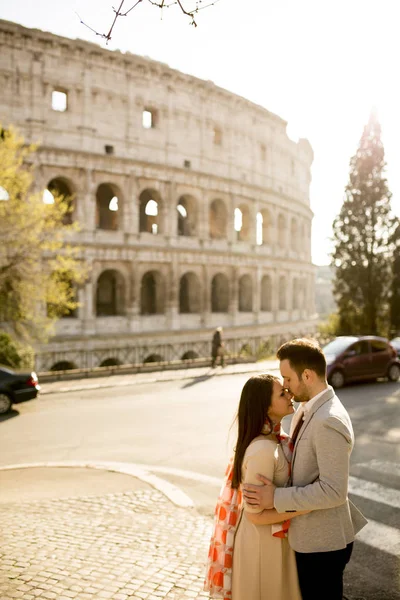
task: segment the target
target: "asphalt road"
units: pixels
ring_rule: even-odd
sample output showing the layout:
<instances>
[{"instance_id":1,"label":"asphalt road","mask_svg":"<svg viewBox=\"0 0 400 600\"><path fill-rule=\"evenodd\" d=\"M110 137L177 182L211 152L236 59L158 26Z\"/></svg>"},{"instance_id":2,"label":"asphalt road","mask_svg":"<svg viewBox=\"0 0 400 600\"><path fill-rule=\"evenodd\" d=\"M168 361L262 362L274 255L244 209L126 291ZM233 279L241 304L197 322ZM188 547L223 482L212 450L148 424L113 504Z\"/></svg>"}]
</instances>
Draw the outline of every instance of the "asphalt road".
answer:
<instances>
[{"instance_id":1,"label":"asphalt road","mask_svg":"<svg viewBox=\"0 0 400 600\"><path fill-rule=\"evenodd\" d=\"M43 396L35 401L15 406L15 411L0 420L0 465L53 461L122 461L145 466L151 471L181 487L192 498L202 514L212 514L219 485L234 439L234 427L229 431L235 416L241 388L249 375L218 377L206 376L200 379L177 381L55 394ZM352 499L371 522L356 544L352 560L346 572L346 594L357 600L399 600L400 506L400 384L379 382L345 388L339 394L352 419L357 440L351 462L351 485Z\"/></svg>"}]
</instances>

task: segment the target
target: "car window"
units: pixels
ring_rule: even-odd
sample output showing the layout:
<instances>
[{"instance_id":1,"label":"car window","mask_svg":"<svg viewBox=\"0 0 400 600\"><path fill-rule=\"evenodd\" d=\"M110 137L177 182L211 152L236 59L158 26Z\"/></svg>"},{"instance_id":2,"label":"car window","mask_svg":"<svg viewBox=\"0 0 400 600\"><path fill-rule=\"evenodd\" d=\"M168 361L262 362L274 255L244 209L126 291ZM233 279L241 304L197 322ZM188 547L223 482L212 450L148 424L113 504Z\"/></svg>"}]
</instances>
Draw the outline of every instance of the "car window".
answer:
<instances>
[{"instance_id":1,"label":"car window","mask_svg":"<svg viewBox=\"0 0 400 600\"><path fill-rule=\"evenodd\" d=\"M385 342L376 340L371 340L371 344L372 352L375 353L381 352L385 352L389 350L388 346Z\"/></svg>"},{"instance_id":2,"label":"car window","mask_svg":"<svg viewBox=\"0 0 400 600\"><path fill-rule=\"evenodd\" d=\"M365 340L358 342L350 347L347 351L352 354L355 353L355 355L361 355L368 354L369 352L369 345L368 341Z\"/></svg>"}]
</instances>

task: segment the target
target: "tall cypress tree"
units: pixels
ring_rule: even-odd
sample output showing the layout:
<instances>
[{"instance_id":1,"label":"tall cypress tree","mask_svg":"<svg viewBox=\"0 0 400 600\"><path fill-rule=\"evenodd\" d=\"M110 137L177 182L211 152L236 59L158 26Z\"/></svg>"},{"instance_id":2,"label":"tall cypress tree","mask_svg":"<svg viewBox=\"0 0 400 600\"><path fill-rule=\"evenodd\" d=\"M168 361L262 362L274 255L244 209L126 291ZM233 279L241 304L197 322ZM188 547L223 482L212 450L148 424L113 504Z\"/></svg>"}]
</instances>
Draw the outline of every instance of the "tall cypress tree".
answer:
<instances>
[{"instance_id":1,"label":"tall cypress tree","mask_svg":"<svg viewBox=\"0 0 400 600\"><path fill-rule=\"evenodd\" d=\"M394 252L392 263L392 288L390 302L390 330L389 335L392 337L400 336L400 219L397 219L397 225L393 236Z\"/></svg>"},{"instance_id":2,"label":"tall cypress tree","mask_svg":"<svg viewBox=\"0 0 400 600\"><path fill-rule=\"evenodd\" d=\"M334 269L334 293L337 301L339 317L338 334L376 334L387 335L389 328L389 301L392 280L393 236L395 221L392 215L390 202L391 196L386 179L384 149L381 139L381 128L376 114L372 112L361 138L358 150L350 162L350 172L343 205L333 224L334 242L334 250L332 254L332 265Z\"/></svg>"}]
</instances>

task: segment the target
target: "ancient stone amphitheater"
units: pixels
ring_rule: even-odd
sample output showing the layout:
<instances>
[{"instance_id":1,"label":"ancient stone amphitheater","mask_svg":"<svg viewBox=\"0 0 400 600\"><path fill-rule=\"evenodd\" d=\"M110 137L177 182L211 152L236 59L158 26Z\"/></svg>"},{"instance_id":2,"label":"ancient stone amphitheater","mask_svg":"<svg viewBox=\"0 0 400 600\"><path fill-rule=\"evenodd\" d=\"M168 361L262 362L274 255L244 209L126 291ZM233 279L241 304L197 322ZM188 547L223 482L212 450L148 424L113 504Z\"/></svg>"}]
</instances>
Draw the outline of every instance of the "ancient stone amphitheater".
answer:
<instances>
[{"instance_id":1,"label":"ancient stone amphitheater","mask_svg":"<svg viewBox=\"0 0 400 600\"><path fill-rule=\"evenodd\" d=\"M223 326L228 351L236 353L243 348L254 352L260 345L311 332L315 327L314 304L314 268L311 261L310 242L312 214L309 201L310 167L314 156L308 140L291 141L286 134L286 122L271 112L213 84L171 69L166 65L140 56L109 51L87 42L68 39L0 20L0 119L4 128L13 123L29 141L39 141L35 186L48 202L54 192L62 193L74 204L71 218L79 222L81 231L74 236L90 268L90 277L78 292L79 309L58 323L55 337L39 351L37 369L46 370L56 366L92 367L104 364L135 363L158 359L170 360L208 355L213 328Z\"/></svg>"}]
</instances>

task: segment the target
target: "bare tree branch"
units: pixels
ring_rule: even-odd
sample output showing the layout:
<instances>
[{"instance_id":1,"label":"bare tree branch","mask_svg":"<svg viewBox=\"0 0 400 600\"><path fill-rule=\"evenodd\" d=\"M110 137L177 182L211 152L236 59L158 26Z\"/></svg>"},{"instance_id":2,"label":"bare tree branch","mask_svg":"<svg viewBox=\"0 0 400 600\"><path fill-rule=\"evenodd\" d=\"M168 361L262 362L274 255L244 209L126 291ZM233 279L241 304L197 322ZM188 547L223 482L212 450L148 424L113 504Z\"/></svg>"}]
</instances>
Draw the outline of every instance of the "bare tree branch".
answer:
<instances>
[{"instance_id":1,"label":"bare tree branch","mask_svg":"<svg viewBox=\"0 0 400 600\"><path fill-rule=\"evenodd\" d=\"M204 0L195 0L195 8L191 9L186 8L185 5L186 0L174 0L170 2L166 0L146 0L150 4L162 10L177 5L183 14L191 19L190 24L197 28L197 23L194 16L200 11L215 5L221 0L214 0L202 6ZM101 33L97 31L82 20L78 13L76 13L80 21L80 23L89 29L97 36L104 38L108 43L111 39L113 30L115 26L116 22L119 17L125 17L140 4L145 0L138 0L130 7L130 8L123 12L121 11L126 0L121 0L118 10L113 7L112 8L115 14L114 19L109 29L108 33Z\"/></svg>"}]
</instances>

